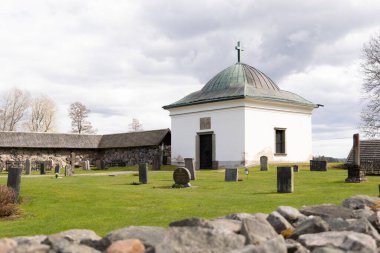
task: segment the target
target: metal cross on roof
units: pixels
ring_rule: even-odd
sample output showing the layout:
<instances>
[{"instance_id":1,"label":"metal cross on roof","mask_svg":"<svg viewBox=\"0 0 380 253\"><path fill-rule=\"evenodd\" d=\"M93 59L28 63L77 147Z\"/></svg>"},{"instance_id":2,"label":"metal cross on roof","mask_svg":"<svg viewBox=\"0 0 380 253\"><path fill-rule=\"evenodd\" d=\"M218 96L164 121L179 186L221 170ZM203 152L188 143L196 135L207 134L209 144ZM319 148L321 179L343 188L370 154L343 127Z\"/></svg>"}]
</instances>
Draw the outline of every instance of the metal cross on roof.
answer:
<instances>
[{"instance_id":1,"label":"metal cross on roof","mask_svg":"<svg viewBox=\"0 0 380 253\"><path fill-rule=\"evenodd\" d=\"M235 46L236 51L237 49L238 55L238 64L240 61L240 52L243 51L244 51L240 45L240 41L238 41L237 44L237 46Z\"/></svg>"}]
</instances>

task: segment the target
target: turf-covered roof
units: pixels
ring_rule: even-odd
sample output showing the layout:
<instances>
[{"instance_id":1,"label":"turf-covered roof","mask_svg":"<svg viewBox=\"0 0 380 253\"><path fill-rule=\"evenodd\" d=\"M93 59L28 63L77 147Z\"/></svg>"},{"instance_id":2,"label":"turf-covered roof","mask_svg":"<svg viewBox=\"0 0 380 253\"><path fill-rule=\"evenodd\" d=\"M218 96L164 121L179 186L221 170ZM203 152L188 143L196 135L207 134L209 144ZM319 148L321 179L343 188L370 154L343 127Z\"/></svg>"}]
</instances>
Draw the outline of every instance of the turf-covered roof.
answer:
<instances>
[{"instance_id":1,"label":"turf-covered roof","mask_svg":"<svg viewBox=\"0 0 380 253\"><path fill-rule=\"evenodd\" d=\"M162 129L160 130L146 131L115 134L103 135L100 141L98 148L118 148L131 147L150 146L154 146L158 145L165 139L169 133L170 135L170 129Z\"/></svg>"},{"instance_id":2,"label":"turf-covered roof","mask_svg":"<svg viewBox=\"0 0 380 253\"><path fill-rule=\"evenodd\" d=\"M118 134L98 135L74 134L48 133L13 132L0 132L0 147L15 148L57 148L80 149L116 148L136 147L145 146L155 146L160 144L170 133L170 129L157 130L136 132L122 133Z\"/></svg>"},{"instance_id":3,"label":"turf-covered roof","mask_svg":"<svg viewBox=\"0 0 380 253\"><path fill-rule=\"evenodd\" d=\"M165 106L162 108L167 109L191 105L245 98L252 98L260 100L266 100L296 104L312 107L316 107L316 105L309 101L294 93L282 90L267 76L259 70L253 67L243 63L237 63L225 69L212 78L201 90L194 92L174 103Z\"/></svg>"},{"instance_id":4,"label":"turf-covered roof","mask_svg":"<svg viewBox=\"0 0 380 253\"><path fill-rule=\"evenodd\" d=\"M379 160L380 158L380 140L360 140L360 159L361 161L370 160ZM351 148L350 152L347 158L347 163L353 163L353 149Z\"/></svg>"}]
</instances>

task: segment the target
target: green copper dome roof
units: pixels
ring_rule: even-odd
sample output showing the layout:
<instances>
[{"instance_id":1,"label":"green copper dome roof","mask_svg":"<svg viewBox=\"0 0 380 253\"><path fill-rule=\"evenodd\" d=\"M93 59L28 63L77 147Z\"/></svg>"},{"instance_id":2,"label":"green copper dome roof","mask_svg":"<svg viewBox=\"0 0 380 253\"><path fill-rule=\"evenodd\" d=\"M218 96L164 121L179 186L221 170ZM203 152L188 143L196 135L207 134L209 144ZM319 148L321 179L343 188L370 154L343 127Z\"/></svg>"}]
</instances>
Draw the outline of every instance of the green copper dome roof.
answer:
<instances>
[{"instance_id":1,"label":"green copper dome roof","mask_svg":"<svg viewBox=\"0 0 380 253\"><path fill-rule=\"evenodd\" d=\"M259 70L246 64L241 63L237 63L220 72L209 81L206 84L201 90L192 93L178 101L162 108L166 109L191 105L244 98L252 98L262 100L268 100L302 105L306 106L315 107L315 104L291 92L281 90L272 80Z\"/></svg>"}]
</instances>

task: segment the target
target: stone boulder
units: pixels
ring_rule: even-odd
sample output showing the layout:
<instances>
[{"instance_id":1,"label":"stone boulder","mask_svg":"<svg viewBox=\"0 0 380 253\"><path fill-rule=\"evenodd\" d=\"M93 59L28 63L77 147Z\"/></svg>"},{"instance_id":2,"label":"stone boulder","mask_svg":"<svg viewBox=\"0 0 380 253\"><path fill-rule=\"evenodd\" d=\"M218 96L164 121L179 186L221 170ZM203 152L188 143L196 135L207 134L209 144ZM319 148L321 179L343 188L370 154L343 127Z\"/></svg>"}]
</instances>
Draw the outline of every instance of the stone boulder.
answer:
<instances>
[{"instance_id":1,"label":"stone boulder","mask_svg":"<svg viewBox=\"0 0 380 253\"><path fill-rule=\"evenodd\" d=\"M107 251L107 253L141 253L145 251L145 248L141 241L136 239L129 239L127 240L121 240L113 242L108 248Z\"/></svg>"},{"instance_id":2,"label":"stone boulder","mask_svg":"<svg viewBox=\"0 0 380 253\"><path fill-rule=\"evenodd\" d=\"M8 238L4 238L0 239L0 253L6 253L17 246L17 242L15 240Z\"/></svg>"},{"instance_id":3,"label":"stone boulder","mask_svg":"<svg viewBox=\"0 0 380 253\"><path fill-rule=\"evenodd\" d=\"M155 253L211 253L228 252L237 249L243 248L245 244L245 240L244 236L229 232L207 228L197 227L171 227L167 230L163 241L155 247Z\"/></svg>"},{"instance_id":4,"label":"stone boulder","mask_svg":"<svg viewBox=\"0 0 380 253\"><path fill-rule=\"evenodd\" d=\"M275 238L268 240L264 242L259 245L255 245L249 244L251 245L246 245L244 248L237 250L230 251L229 253L263 253L267 252L276 253L287 253L287 247L285 243L284 238L281 236L276 236Z\"/></svg>"},{"instance_id":5,"label":"stone boulder","mask_svg":"<svg viewBox=\"0 0 380 253\"><path fill-rule=\"evenodd\" d=\"M124 228L113 231L107 235L102 239L104 240L112 242L119 240L134 239L138 239L144 244L146 248L153 247L163 241L165 235L166 229L161 227L145 226L132 226Z\"/></svg>"},{"instance_id":6,"label":"stone boulder","mask_svg":"<svg viewBox=\"0 0 380 253\"><path fill-rule=\"evenodd\" d=\"M300 209L301 213L307 216L318 216L324 218L324 219L329 218L338 218L347 219L354 218L353 210L349 208L346 207L329 204L322 204L324 205L307 206Z\"/></svg>"},{"instance_id":7,"label":"stone boulder","mask_svg":"<svg viewBox=\"0 0 380 253\"><path fill-rule=\"evenodd\" d=\"M51 253L49 245L39 244L32 243L34 244L25 244L19 245L16 247L6 252L7 253Z\"/></svg>"},{"instance_id":8,"label":"stone boulder","mask_svg":"<svg viewBox=\"0 0 380 253\"><path fill-rule=\"evenodd\" d=\"M324 232L329 230L329 226L328 223L321 218L317 216L316 216L306 220L297 226L291 236L292 239L296 239L300 236L304 234L312 234L317 233Z\"/></svg>"},{"instance_id":9,"label":"stone boulder","mask_svg":"<svg viewBox=\"0 0 380 253\"><path fill-rule=\"evenodd\" d=\"M337 249L342 250L345 252L364 252L373 253L377 252L376 241L370 236L365 234L349 231L329 231L331 232L326 232L311 234L305 234L300 236L298 240L301 243L310 250L320 247L328 247Z\"/></svg>"},{"instance_id":10,"label":"stone boulder","mask_svg":"<svg viewBox=\"0 0 380 253\"><path fill-rule=\"evenodd\" d=\"M261 243L269 239L271 239L277 236L278 235L272 226L264 217L260 216L253 216L255 217L245 219L242 221L241 234L245 236L246 238L246 243L249 244L254 244L256 245Z\"/></svg>"},{"instance_id":11,"label":"stone boulder","mask_svg":"<svg viewBox=\"0 0 380 253\"><path fill-rule=\"evenodd\" d=\"M177 221L171 222L169 225L169 227L176 227L193 226L198 226L208 228L212 228L208 221L200 218L188 218L190 219L185 219Z\"/></svg>"},{"instance_id":12,"label":"stone boulder","mask_svg":"<svg viewBox=\"0 0 380 253\"><path fill-rule=\"evenodd\" d=\"M209 220L208 223L213 229L224 230L231 232L233 232L239 234L241 230L242 222L238 220L233 220L229 219L217 218L219 219Z\"/></svg>"},{"instance_id":13,"label":"stone boulder","mask_svg":"<svg viewBox=\"0 0 380 253\"><path fill-rule=\"evenodd\" d=\"M276 211L280 214L287 220L291 223L293 224L294 223L301 219L305 219L306 217L306 216L302 214L299 210L293 207L289 206L279 206Z\"/></svg>"},{"instance_id":14,"label":"stone boulder","mask_svg":"<svg viewBox=\"0 0 380 253\"><path fill-rule=\"evenodd\" d=\"M363 209L367 207L372 208L380 205L380 198L376 198L362 195L358 195L346 199L342 202L342 206L347 208L356 209Z\"/></svg>"},{"instance_id":15,"label":"stone boulder","mask_svg":"<svg viewBox=\"0 0 380 253\"><path fill-rule=\"evenodd\" d=\"M23 236L12 238L18 243L16 244L21 245L28 244L26 245L36 244L40 244L48 237L45 235L38 235L34 236Z\"/></svg>"},{"instance_id":16,"label":"stone boulder","mask_svg":"<svg viewBox=\"0 0 380 253\"><path fill-rule=\"evenodd\" d=\"M273 211L267 218L267 220L273 227L278 234L282 234L280 233L286 230L290 230L293 231L294 229L292 225L278 212L277 211Z\"/></svg>"}]
</instances>

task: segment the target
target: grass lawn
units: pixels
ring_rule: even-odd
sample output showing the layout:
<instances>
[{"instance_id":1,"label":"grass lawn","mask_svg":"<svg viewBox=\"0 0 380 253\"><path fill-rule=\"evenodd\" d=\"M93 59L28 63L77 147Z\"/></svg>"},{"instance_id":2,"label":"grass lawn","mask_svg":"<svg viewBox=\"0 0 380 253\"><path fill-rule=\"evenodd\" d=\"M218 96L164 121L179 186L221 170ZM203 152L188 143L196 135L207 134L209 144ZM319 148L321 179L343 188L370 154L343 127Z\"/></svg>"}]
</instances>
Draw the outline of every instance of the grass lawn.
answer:
<instances>
[{"instance_id":1,"label":"grass lawn","mask_svg":"<svg viewBox=\"0 0 380 253\"><path fill-rule=\"evenodd\" d=\"M132 173L127 175L113 176L89 176L67 177L60 179L55 179L53 175L42 177L22 177L21 194L23 201L20 206L22 213L21 218L10 220L0 220L0 237L10 237L23 235L48 234L74 228L82 228L91 229L102 235L118 228L133 225L143 225L166 226L172 221L185 218L195 217L212 218L238 212L263 212L268 213L276 209L280 205L290 205L296 207L324 203L339 203L346 197L362 194L377 196L380 177L368 177L369 181L358 184L343 183L348 171L337 169L331 169L327 172L310 172L308 166L300 166L300 172L295 174L295 192L291 194L276 194L276 168L270 165L269 172L260 172L258 167L250 168L250 173L247 180L242 169L239 173L244 180L237 182L224 182L224 170L197 171L198 180L191 182L194 187L183 189L170 189L173 183L171 171L149 173L149 183L145 185L132 185L133 182L138 182L138 177ZM6 177L0 177L0 184L6 184Z\"/></svg>"}]
</instances>

